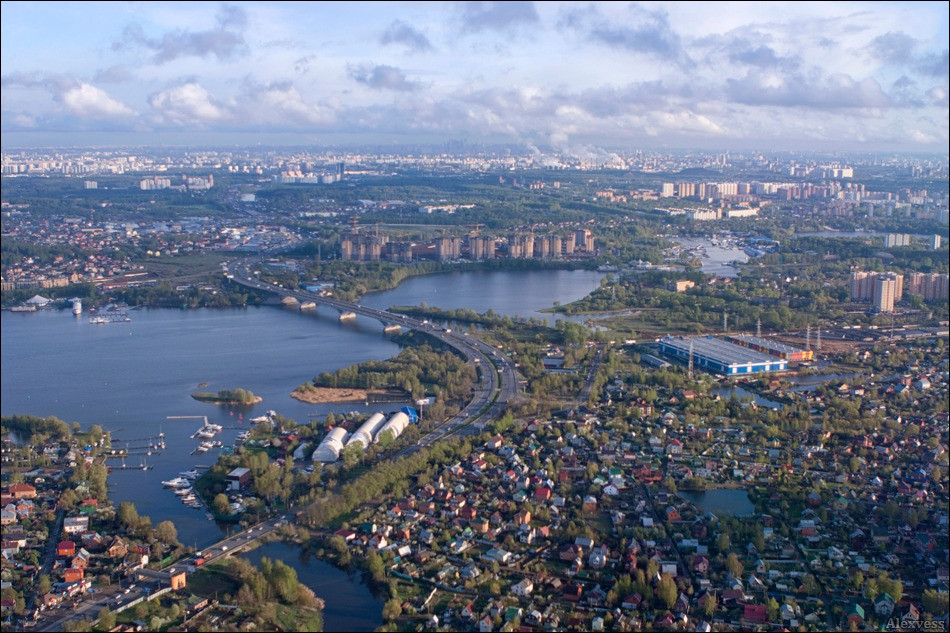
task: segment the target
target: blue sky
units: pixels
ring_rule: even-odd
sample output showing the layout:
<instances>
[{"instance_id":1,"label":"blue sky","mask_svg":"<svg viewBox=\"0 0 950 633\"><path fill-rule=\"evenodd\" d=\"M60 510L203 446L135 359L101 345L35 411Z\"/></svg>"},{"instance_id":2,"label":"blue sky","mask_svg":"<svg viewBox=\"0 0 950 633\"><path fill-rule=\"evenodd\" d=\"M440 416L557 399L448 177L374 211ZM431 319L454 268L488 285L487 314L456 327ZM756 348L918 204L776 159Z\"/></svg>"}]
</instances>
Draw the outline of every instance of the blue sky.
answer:
<instances>
[{"instance_id":1,"label":"blue sky","mask_svg":"<svg viewBox=\"0 0 950 633\"><path fill-rule=\"evenodd\" d=\"M581 147L676 147L948 151L948 2L633 3L463 2L309 3L3 2L0 23L3 145L99 143L172 144L192 143L405 144L465 139L470 142L511 143L562 150Z\"/></svg>"}]
</instances>

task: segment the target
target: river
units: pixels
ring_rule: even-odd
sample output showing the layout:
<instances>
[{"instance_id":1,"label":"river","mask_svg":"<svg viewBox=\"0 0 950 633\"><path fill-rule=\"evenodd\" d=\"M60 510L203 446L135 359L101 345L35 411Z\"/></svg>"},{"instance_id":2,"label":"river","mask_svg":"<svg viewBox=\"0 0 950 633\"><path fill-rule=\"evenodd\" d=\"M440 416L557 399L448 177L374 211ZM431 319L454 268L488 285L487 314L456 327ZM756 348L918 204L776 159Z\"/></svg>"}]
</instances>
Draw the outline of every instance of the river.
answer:
<instances>
[{"instance_id":1,"label":"river","mask_svg":"<svg viewBox=\"0 0 950 633\"><path fill-rule=\"evenodd\" d=\"M419 305L424 302L428 305L445 309L469 308L481 313L492 309L496 314L544 319L551 325L565 316L542 313L541 309L551 307L555 302L566 304L583 298L598 286L605 273L585 270L539 270L535 271L491 271L455 272L409 278L395 289L367 294L361 303L371 308L384 309L397 305ZM499 275L503 275L504 283L498 283Z\"/></svg>"},{"instance_id":2,"label":"river","mask_svg":"<svg viewBox=\"0 0 950 633\"><path fill-rule=\"evenodd\" d=\"M326 562L312 557L303 557L298 547L281 542L273 542L262 545L243 556L257 566L263 557L282 561L297 571L299 581L311 589L326 602L323 612L324 632L344 632L374 629L382 624L382 602L372 594L359 572L341 570Z\"/></svg>"},{"instance_id":3,"label":"river","mask_svg":"<svg viewBox=\"0 0 950 633\"><path fill-rule=\"evenodd\" d=\"M96 423L113 432L118 448L128 443L131 452L164 431L167 447L161 454L129 456L126 465L148 464L153 469L116 471L109 479L112 502L131 501L155 522L172 519L184 544L201 548L217 540L222 532L200 511L186 508L159 483L197 465L212 465L218 451L192 456L197 441L189 437L201 424L200 419L167 419L171 416L203 416L227 428L217 438L230 445L238 433L250 426L249 419L271 409L301 422L333 412L386 410L396 405L366 406L362 404L308 405L288 397L293 388L323 371L330 371L358 362L393 357L400 348L383 334L380 322L362 317L340 324L335 311L322 309L315 315L274 307L203 310L132 309L132 322L95 325L64 310L29 313L3 312L0 318L0 364L2 368L1 413L57 417L86 427ZM481 311L491 308L500 314L544 317L538 309L576 300L597 287L603 274L594 272L554 270L451 273L411 278L395 289L366 296L364 304L377 307L426 303L443 308L469 307ZM191 393L241 387L264 398L261 404L238 411L234 408L200 403L191 398Z\"/></svg>"}]
</instances>

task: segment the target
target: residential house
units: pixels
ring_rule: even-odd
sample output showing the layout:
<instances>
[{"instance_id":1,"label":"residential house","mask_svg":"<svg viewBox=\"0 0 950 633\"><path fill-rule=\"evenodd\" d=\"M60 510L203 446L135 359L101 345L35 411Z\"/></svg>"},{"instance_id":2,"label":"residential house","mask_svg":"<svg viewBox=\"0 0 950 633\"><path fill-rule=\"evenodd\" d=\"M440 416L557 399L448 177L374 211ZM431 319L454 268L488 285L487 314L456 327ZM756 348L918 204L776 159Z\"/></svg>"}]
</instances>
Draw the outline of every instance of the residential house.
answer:
<instances>
[{"instance_id":1,"label":"residential house","mask_svg":"<svg viewBox=\"0 0 950 633\"><path fill-rule=\"evenodd\" d=\"M534 589L534 584L532 580L526 577L511 587L511 592L515 595L523 597L530 596Z\"/></svg>"}]
</instances>

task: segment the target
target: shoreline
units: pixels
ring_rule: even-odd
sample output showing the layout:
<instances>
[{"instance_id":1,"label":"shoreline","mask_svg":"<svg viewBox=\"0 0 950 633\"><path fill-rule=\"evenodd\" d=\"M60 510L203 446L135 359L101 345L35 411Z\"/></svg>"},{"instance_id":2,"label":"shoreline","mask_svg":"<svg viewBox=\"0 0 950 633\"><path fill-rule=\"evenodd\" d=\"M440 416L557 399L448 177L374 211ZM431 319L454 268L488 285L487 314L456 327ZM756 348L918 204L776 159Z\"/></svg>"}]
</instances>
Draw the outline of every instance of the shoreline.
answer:
<instances>
[{"instance_id":1,"label":"shoreline","mask_svg":"<svg viewBox=\"0 0 950 633\"><path fill-rule=\"evenodd\" d=\"M251 401L245 402L234 401L230 400L212 399L197 397L198 394L191 394L192 398L199 402L218 405L237 406L249 406L258 404L262 402L263 398L259 396L255 396Z\"/></svg>"},{"instance_id":2,"label":"shoreline","mask_svg":"<svg viewBox=\"0 0 950 633\"><path fill-rule=\"evenodd\" d=\"M391 391L376 389L368 390L364 389L350 388L311 387L304 391L296 389L290 393L291 397L299 401L310 404L321 404L355 402L365 402L372 401L374 397L387 396L403 396L403 394L397 394Z\"/></svg>"}]
</instances>

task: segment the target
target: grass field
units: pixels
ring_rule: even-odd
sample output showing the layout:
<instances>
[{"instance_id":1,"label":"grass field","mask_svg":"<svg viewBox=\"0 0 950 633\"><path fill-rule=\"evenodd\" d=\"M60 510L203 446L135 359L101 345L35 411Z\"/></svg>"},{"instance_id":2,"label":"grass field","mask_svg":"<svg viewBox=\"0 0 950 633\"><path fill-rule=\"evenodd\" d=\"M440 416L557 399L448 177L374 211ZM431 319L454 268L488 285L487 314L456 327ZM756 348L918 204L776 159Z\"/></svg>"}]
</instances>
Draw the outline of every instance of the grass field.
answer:
<instances>
[{"instance_id":1,"label":"grass field","mask_svg":"<svg viewBox=\"0 0 950 633\"><path fill-rule=\"evenodd\" d=\"M188 576L187 583L190 592L203 597L213 597L217 594L234 593L240 588L240 582L229 573L223 565L212 563L209 567L205 567Z\"/></svg>"}]
</instances>

